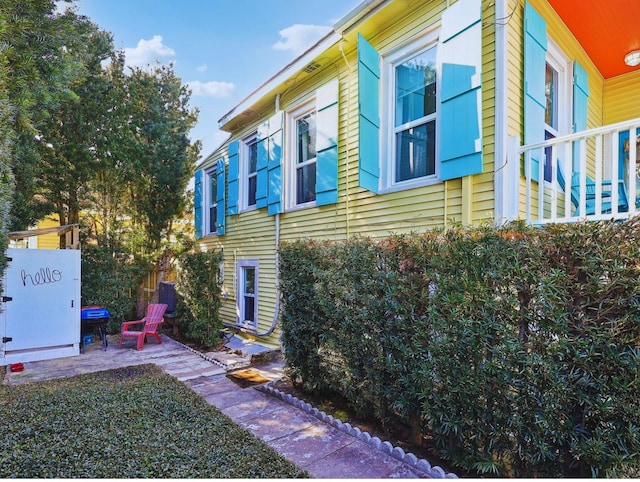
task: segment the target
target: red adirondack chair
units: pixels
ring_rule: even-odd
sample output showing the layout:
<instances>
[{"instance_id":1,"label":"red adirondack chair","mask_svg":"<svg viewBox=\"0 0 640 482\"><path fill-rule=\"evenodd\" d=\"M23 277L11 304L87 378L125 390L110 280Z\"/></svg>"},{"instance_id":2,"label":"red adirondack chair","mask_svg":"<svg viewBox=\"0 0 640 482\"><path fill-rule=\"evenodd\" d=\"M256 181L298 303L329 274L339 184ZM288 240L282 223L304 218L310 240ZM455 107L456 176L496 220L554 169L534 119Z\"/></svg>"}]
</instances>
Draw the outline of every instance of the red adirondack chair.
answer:
<instances>
[{"instance_id":1,"label":"red adirondack chair","mask_svg":"<svg viewBox=\"0 0 640 482\"><path fill-rule=\"evenodd\" d=\"M159 344L163 343L160 337L157 333L157 326L164 321L164 314L167 308L168 304L151 304L148 305L145 317L140 320L124 322L122 324L120 339L119 344L119 349L122 345L123 338L128 337L137 338L137 350L142 350L145 341L147 336L152 336L156 338ZM139 324L143 325L141 330L131 330L130 326Z\"/></svg>"}]
</instances>

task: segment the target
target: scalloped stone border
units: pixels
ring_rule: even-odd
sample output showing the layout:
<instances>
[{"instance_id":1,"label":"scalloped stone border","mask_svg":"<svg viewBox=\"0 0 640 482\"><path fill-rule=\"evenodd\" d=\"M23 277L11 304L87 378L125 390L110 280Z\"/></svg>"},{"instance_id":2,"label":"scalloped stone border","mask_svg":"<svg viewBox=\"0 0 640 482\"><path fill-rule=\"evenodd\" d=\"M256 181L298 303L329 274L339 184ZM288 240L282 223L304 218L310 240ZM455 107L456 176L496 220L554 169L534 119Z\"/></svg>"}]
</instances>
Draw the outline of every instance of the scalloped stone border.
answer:
<instances>
[{"instance_id":1,"label":"scalloped stone border","mask_svg":"<svg viewBox=\"0 0 640 482\"><path fill-rule=\"evenodd\" d=\"M229 368L221 362L217 360L182 343L170 337L166 337L167 338L190 351L199 356L205 360L213 364L217 365L226 370ZM161 334L161 337L164 337L167 335Z\"/></svg>"},{"instance_id":2,"label":"scalloped stone border","mask_svg":"<svg viewBox=\"0 0 640 482\"><path fill-rule=\"evenodd\" d=\"M395 447L388 441L382 441L377 437L373 437L367 432L363 432L357 427L352 427L349 423L345 423L301 400L296 397L279 390L274 387L275 381L253 387L257 390L280 399L296 407L341 431L356 438L423 473L428 477L433 478L458 478L456 474L445 472L440 466L432 466L426 459L418 459L413 453L407 453L400 447Z\"/></svg>"}]
</instances>

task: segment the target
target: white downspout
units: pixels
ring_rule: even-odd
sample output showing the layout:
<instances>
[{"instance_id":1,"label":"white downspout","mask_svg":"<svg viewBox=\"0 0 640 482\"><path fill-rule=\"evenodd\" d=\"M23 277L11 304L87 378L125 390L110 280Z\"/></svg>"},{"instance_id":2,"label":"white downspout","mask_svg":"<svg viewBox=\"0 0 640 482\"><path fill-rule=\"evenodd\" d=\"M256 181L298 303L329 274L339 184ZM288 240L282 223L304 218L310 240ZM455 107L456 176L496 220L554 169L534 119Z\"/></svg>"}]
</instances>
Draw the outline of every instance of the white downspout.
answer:
<instances>
[{"instance_id":1,"label":"white downspout","mask_svg":"<svg viewBox=\"0 0 640 482\"><path fill-rule=\"evenodd\" d=\"M509 15L507 5L509 0L495 0L495 36L496 40L495 47L496 68L495 91L495 147L494 170L494 223L500 225L507 221L516 219L518 211L518 197L513 198L514 188L513 183L519 183L518 169L519 165L518 160L507 155L507 97L508 89L507 30Z\"/></svg>"}]
</instances>

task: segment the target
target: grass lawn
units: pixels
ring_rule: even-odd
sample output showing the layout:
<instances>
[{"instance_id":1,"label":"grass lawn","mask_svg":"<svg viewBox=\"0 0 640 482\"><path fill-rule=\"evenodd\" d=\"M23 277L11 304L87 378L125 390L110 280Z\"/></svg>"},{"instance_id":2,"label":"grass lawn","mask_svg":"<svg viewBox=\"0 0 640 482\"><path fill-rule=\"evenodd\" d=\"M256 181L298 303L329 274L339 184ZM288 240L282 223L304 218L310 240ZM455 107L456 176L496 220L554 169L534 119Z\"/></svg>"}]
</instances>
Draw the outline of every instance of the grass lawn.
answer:
<instances>
[{"instance_id":1,"label":"grass lawn","mask_svg":"<svg viewBox=\"0 0 640 482\"><path fill-rule=\"evenodd\" d=\"M18 386L0 386L0 478L81 478L294 478L308 475L247 431L241 428L195 393L154 365L143 365Z\"/></svg>"}]
</instances>

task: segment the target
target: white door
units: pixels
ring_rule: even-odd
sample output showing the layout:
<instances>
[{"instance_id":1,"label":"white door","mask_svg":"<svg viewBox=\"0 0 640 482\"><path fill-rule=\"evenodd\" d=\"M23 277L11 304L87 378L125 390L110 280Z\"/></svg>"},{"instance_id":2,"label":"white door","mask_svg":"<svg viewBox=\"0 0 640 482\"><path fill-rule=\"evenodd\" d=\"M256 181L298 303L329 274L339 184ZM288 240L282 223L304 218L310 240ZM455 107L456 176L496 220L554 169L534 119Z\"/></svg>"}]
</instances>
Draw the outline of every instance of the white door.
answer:
<instances>
[{"instance_id":1,"label":"white door","mask_svg":"<svg viewBox=\"0 0 640 482\"><path fill-rule=\"evenodd\" d=\"M80 325L80 250L52 250L8 249L6 256L10 259L4 278L2 316L4 326L0 326L0 334L4 333L1 346L0 357L4 356L4 365L15 362L30 361L76 355L79 353Z\"/></svg>"}]
</instances>

